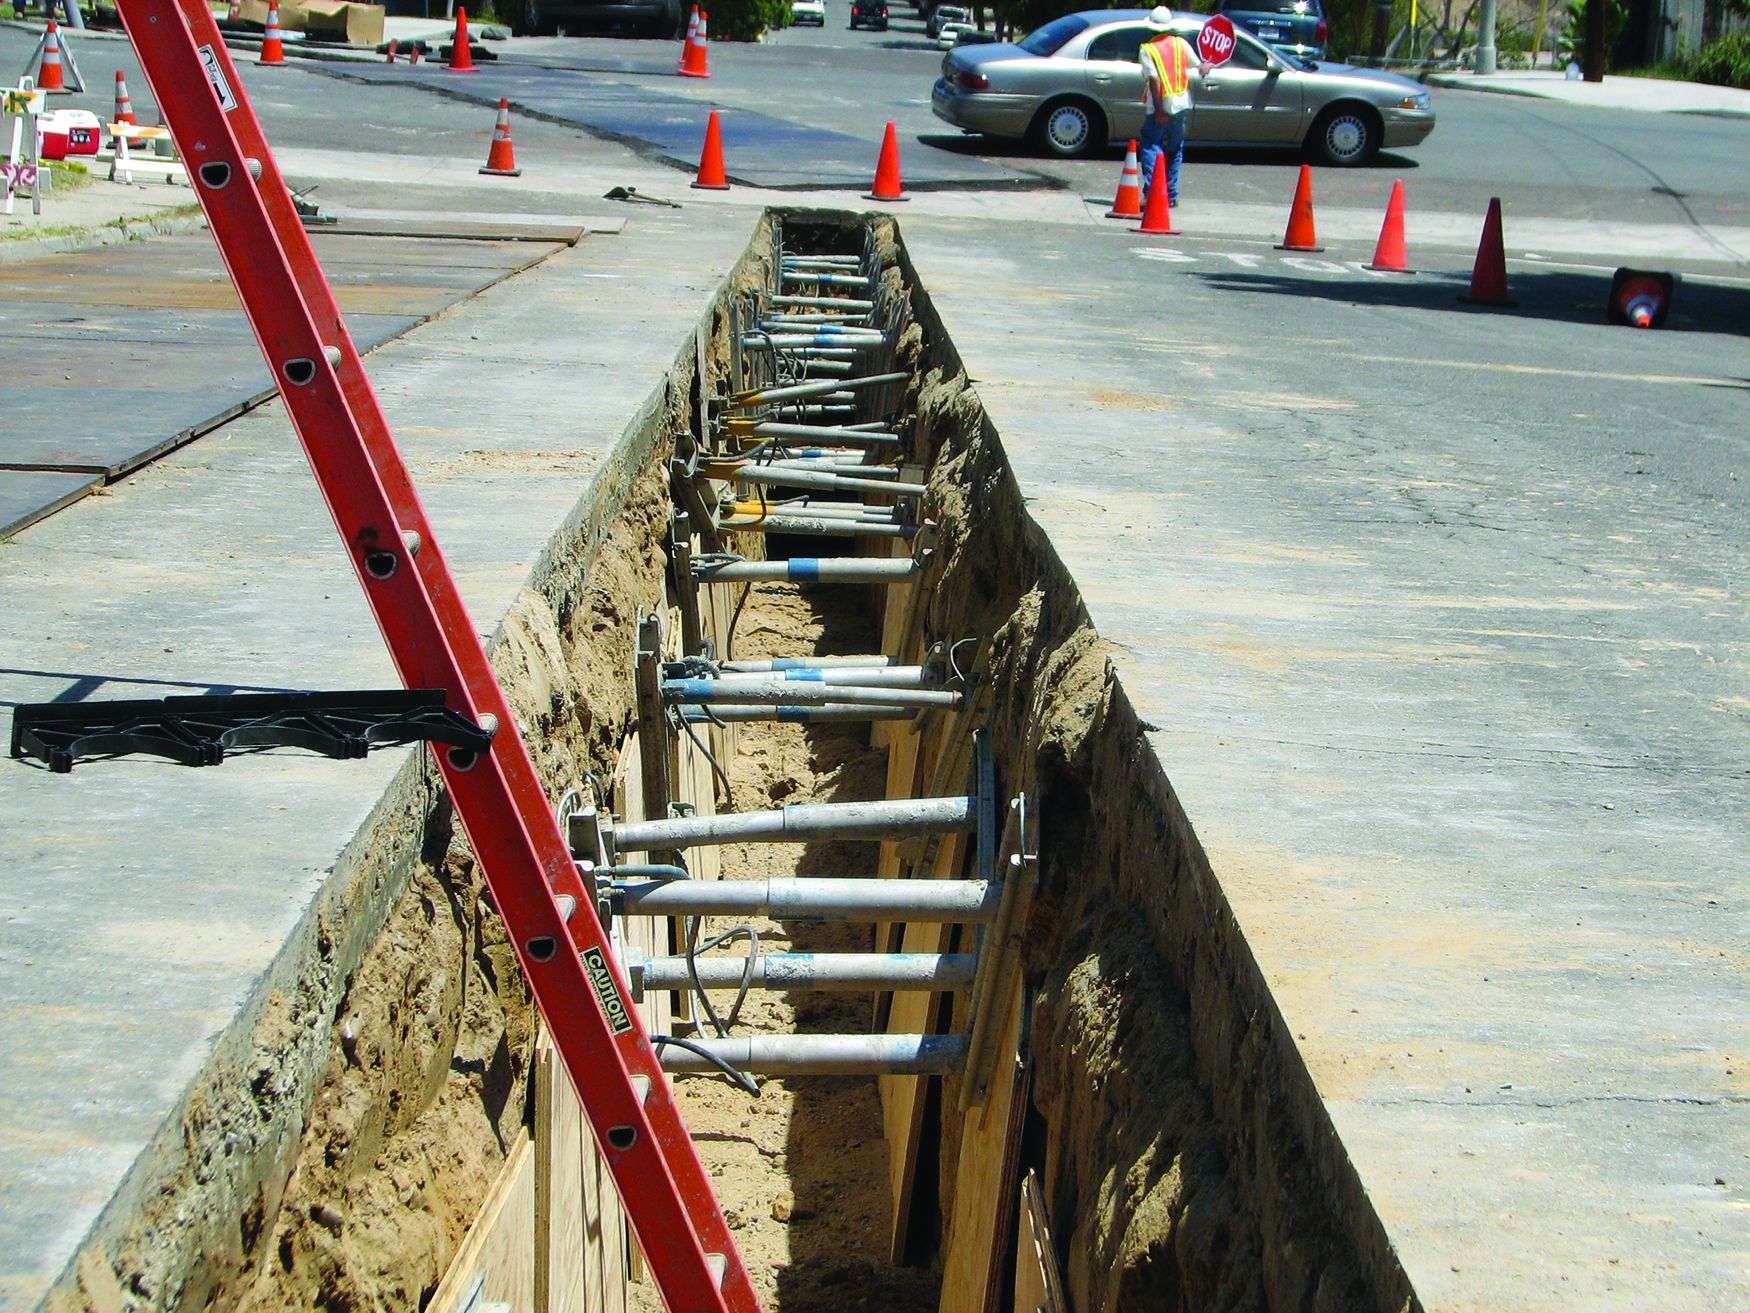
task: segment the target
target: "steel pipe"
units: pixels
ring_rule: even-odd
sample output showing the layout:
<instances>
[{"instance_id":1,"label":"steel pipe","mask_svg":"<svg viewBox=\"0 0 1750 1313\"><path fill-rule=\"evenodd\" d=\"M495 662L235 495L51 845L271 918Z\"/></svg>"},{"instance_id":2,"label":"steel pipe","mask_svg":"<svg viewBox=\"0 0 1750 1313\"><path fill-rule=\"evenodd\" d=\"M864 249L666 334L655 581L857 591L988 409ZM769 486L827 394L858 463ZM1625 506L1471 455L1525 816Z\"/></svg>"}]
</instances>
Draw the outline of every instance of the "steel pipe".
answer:
<instances>
[{"instance_id":1,"label":"steel pipe","mask_svg":"<svg viewBox=\"0 0 1750 1313\"><path fill-rule=\"evenodd\" d=\"M840 492L871 492L895 495L922 496L926 490L925 484L836 474L827 472L785 468L769 465L748 464L741 467L734 474L738 481L785 487L792 487Z\"/></svg>"},{"instance_id":2,"label":"steel pipe","mask_svg":"<svg viewBox=\"0 0 1750 1313\"><path fill-rule=\"evenodd\" d=\"M833 702L850 702L874 705L959 708L964 699L960 692L951 690L877 687L788 681L767 676L766 681L741 683L716 679L662 680L661 689L664 701L704 705L773 705L818 706Z\"/></svg>"},{"instance_id":3,"label":"steel pipe","mask_svg":"<svg viewBox=\"0 0 1750 1313\"><path fill-rule=\"evenodd\" d=\"M828 1075L847 1076L948 1074L962 1069L968 1046L964 1035L777 1035L721 1039L701 1037L687 1040L738 1070L765 1076ZM663 1070L678 1073L715 1073L719 1070L713 1063L672 1043L660 1046L660 1059Z\"/></svg>"},{"instance_id":4,"label":"steel pipe","mask_svg":"<svg viewBox=\"0 0 1750 1313\"><path fill-rule=\"evenodd\" d=\"M1001 894L1001 885L969 880L786 877L757 880L616 881L613 890L617 912L645 915L766 915L777 920L849 921L987 924L994 919Z\"/></svg>"},{"instance_id":5,"label":"steel pipe","mask_svg":"<svg viewBox=\"0 0 1750 1313\"><path fill-rule=\"evenodd\" d=\"M796 557L777 561L693 562L694 577L705 582L750 582L773 581L836 583L892 582L911 579L922 570L918 562L905 558L831 557L824 558Z\"/></svg>"},{"instance_id":6,"label":"steel pipe","mask_svg":"<svg viewBox=\"0 0 1750 1313\"><path fill-rule=\"evenodd\" d=\"M904 371L837 381L745 390L730 396L729 404L737 406L761 405L811 398L831 398L840 391L849 391L909 380L910 375Z\"/></svg>"},{"instance_id":7,"label":"steel pipe","mask_svg":"<svg viewBox=\"0 0 1750 1313\"><path fill-rule=\"evenodd\" d=\"M673 818L620 824L610 830L615 851L658 851L744 842L806 842L818 839L863 839L908 837L916 834L970 832L977 824L976 799L967 795L913 799L893 799L851 803L795 804L776 810Z\"/></svg>"},{"instance_id":8,"label":"steel pipe","mask_svg":"<svg viewBox=\"0 0 1750 1313\"><path fill-rule=\"evenodd\" d=\"M890 953L761 953L753 957L751 973L746 956L701 956L693 961L702 988L737 988L747 979L751 986L777 991L806 992L877 990L933 991L966 990L971 984L976 960L973 954ZM626 962L635 998L650 990L685 990L693 985L685 956L629 956Z\"/></svg>"},{"instance_id":9,"label":"steel pipe","mask_svg":"<svg viewBox=\"0 0 1750 1313\"><path fill-rule=\"evenodd\" d=\"M677 710L683 720L692 724L720 722L729 723L773 722L780 723L805 723L898 721L914 719L917 710L912 708L851 703L834 703L816 707L752 705L747 706L716 704L709 708L697 705L677 704Z\"/></svg>"}]
</instances>

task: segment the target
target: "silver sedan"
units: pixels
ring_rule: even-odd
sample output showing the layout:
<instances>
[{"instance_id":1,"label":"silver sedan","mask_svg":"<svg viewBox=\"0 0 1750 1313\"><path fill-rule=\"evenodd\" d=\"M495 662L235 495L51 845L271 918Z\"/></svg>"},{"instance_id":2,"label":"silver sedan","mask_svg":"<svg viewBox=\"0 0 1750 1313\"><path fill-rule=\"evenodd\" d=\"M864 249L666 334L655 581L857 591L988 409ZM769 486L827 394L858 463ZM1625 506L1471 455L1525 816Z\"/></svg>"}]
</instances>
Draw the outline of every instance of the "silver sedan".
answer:
<instances>
[{"instance_id":1,"label":"silver sedan","mask_svg":"<svg viewBox=\"0 0 1750 1313\"><path fill-rule=\"evenodd\" d=\"M1065 15L1015 43L959 46L946 56L931 101L936 116L968 132L1033 141L1050 155L1080 156L1138 134L1144 112L1139 47L1160 34L1146 25L1148 10L1097 10ZM1193 103L1186 140L1193 145L1304 147L1326 163L1343 166L1366 164L1381 147L1402 148L1420 143L1435 126L1428 91L1416 82L1385 72L1299 58L1273 50L1240 30L1233 56L1201 78L1193 70ZM1170 29L1195 46L1205 16L1178 12Z\"/></svg>"}]
</instances>

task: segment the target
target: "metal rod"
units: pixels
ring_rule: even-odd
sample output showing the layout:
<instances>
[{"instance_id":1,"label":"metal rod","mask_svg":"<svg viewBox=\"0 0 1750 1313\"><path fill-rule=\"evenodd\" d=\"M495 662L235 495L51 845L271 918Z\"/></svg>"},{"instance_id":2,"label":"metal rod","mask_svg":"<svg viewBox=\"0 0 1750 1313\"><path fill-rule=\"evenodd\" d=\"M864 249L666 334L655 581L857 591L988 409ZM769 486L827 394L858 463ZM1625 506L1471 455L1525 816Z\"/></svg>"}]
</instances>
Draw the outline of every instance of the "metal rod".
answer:
<instances>
[{"instance_id":1,"label":"metal rod","mask_svg":"<svg viewBox=\"0 0 1750 1313\"><path fill-rule=\"evenodd\" d=\"M729 398L729 404L739 406L753 406L809 398L829 398L841 390L849 391L909 380L910 375L904 371L837 381L748 390L735 394Z\"/></svg>"},{"instance_id":2,"label":"metal rod","mask_svg":"<svg viewBox=\"0 0 1750 1313\"><path fill-rule=\"evenodd\" d=\"M778 1035L748 1037L688 1039L688 1043L707 1051L738 1070L766 1076L818 1075L865 1076L889 1074L934 1075L953 1073L963 1066L967 1039L961 1035ZM674 1044L662 1045L659 1058L665 1071L680 1073L718 1073L716 1065Z\"/></svg>"},{"instance_id":3,"label":"metal rod","mask_svg":"<svg viewBox=\"0 0 1750 1313\"><path fill-rule=\"evenodd\" d=\"M977 824L976 800L972 797L950 796L918 799L896 799L849 803L797 804L770 811L684 817L620 824L610 831L615 852L665 850L743 842L806 842L816 839L895 838L927 833L970 832Z\"/></svg>"},{"instance_id":4,"label":"metal rod","mask_svg":"<svg viewBox=\"0 0 1750 1313\"><path fill-rule=\"evenodd\" d=\"M785 269L782 276L786 283L811 283L825 287L854 287L867 290L875 279L869 275L834 272L818 270Z\"/></svg>"},{"instance_id":5,"label":"metal rod","mask_svg":"<svg viewBox=\"0 0 1750 1313\"><path fill-rule=\"evenodd\" d=\"M727 519L719 523L720 530L750 533L791 535L802 537L828 537L911 538L919 532L918 526L904 523L835 518L763 515L755 518Z\"/></svg>"},{"instance_id":6,"label":"metal rod","mask_svg":"<svg viewBox=\"0 0 1750 1313\"><path fill-rule=\"evenodd\" d=\"M746 706L716 704L709 708L697 705L677 704L677 710L683 720L693 724L721 722L728 723L772 722L785 723L867 722L911 720L917 714L915 708L873 705L857 703L834 703L815 707L750 705Z\"/></svg>"},{"instance_id":7,"label":"metal rod","mask_svg":"<svg viewBox=\"0 0 1750 1313\"><path fill-rule=\"evenodd\" d=\"M867 669L890 667L899 664L896 657L880 654L868 655L814 656L735 660L719 663L719 669L727 673L749 673L803 669L826 669L844 667Z\"/></svg>"},{"instance_id":8,"label":"metal rod","mask_svg":"<svg viewBox=\"0 0 1750 1313\"><path fill-rule=\"evenodd\" d=\"M820 296L776 295L770 298L771 305L782 307L811 307L835 310L845 313L858 313L866 315L874 309L873 302L868 300Z\"/></svg>"},{"instance_id":9,"label":"metal rod","mask_svg":"<svg viewBox=\"0 0 1750 1313\"><path fill-rule=\"evenodd\" d=\"M886 480L898 480L901 472L897 467L866 463L860 459L848 459L862 454L852 451L834 454L823 451L819 454L800 453L763 462L764 467L770 469L791 469L840 474L852 477Z\"/></svg>"},{"instance_id":10,"label":"metal rod","mask_svg":"<svg viewBox=\"0 0 1750 1313\"><path fill-rule=\"evenodd\" d=\"M923 496L927 485L859 477L815 471L748 464L735 471L736 480L770 485L842 492L872 492L899 495Z\"/></svg>"},{"instance_id":11,"label":"metal rod","mask_svg":"<svg viewBox=\"0 0 1750 1313\"><path fill-rule=\"evenodd\" d=\"M825 558L793 557L787 560L716 562L694 560L693 566L695 577L706 582L748 582L773 581L839 583L862 582L892 582L911 579L921 571L918 561L902 558L833 557Z\"/></svg>"},{"instance_id":12,"label":"metal rod","mask_svg":"<svg viewBox=\"0 0 1750 1313\"><path fill-rule=\"evenodd\" d=\"M665 701L697 704L820 706L834 702L854 702L869 705L958 708L963 702L963 694L954 690L894 688L796 682L768 677L765 683L740 683L715 679L663 680L662 693Z\"/></svg>"},{"instance_id":13,"label":"metal rod","mask_svg":"<svg viewBox=\"0 0 1750 1313\"><path fill-rule=\"evenodd\" d=\"M730 503L728 508L731 513L756 518L772 515L801 515L809 518L841 520L872 523L899 523L899 508L855 503L814 502L799 498L796 502L782 501L741 500Z\"/></svg>"},{"instance_id":14,"label":"metal rod","mask_svg":"<svg viewBox=\"0 0 1750 1313\"><path fill-rule=\"evenodd\" d=\"M762 438L794 438L808 440L841 442L846 445L886 445L899 443L899 435L880 429L845 428L755 420L750 417L729 417L724 426L731 433Z\"/></svg>"},{"instance_id":15,"label":"metal rod","mask_svg":"<svg viewBox=\"0 0 1750 1313\"><path fill-rule=\"evenodd\" d=\"M1002 887L981 881L856 878L787 877L757 880L615 881L613 893L619 911L644 915L766 915L778 920L875 921L987 924L995 917Z\"/></svg>"},{"instance_id":16,"label":"metal rod","mask_svg":"<svg viewBox=\"0 0 1750 1313\"><path fill-rule=\"evenodd\" d=\"M752 986L776 991L807 992L877 990L943 991L969 988L976 964L973 954L891 953L761 953L754 956L750 973L747 956L698 956L693 961L701 988L738 988L745 979ZM686 956L631 957L627 961L635 996L651 990L684 990L692 985Z\"/></svg>"}]
</instances>

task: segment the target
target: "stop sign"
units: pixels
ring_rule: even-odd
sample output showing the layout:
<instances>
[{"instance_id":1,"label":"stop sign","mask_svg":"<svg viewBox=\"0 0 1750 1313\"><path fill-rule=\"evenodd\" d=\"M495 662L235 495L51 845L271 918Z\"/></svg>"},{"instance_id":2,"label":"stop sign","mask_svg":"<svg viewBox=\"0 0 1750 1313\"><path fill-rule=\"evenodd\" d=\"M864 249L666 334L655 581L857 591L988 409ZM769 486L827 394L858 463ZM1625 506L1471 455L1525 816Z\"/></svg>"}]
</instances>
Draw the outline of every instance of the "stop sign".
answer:
<instances>
[{"instance_id":1,"label":"stop sign","mask_svg":"<svg viewBox=\"0 0 1750 1313\"><path fill-rule=\"evenodd\" d=\"M1233 52L1236 42L1233 24L1227 16L1218 14L1207 20L1198 37L1197 47L1200 58L1214 66L1227 62Z\"/></svg>"}]
</instances>

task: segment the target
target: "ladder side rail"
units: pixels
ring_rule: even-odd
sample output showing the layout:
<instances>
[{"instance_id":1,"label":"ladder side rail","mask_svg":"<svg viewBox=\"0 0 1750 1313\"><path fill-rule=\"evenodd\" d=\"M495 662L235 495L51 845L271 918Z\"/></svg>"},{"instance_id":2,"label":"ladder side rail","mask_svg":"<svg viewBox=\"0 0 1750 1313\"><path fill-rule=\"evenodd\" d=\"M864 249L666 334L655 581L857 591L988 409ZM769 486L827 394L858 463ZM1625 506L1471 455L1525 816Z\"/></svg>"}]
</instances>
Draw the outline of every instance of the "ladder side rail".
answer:
<instances>
[{"instance_id":1,"label":"ladder side rail","mask_svg":"<svg viewBox=\"0 0 1750 1313\"><path fill-rule=\"evenodd\" d=\"M520 811L500 763L525 751L494 680L486 710L497 709L500 740L466 768L445 753L437 758L533 991L579 1093L665 1300L678 1313L759 1307L697 1156L680 1124L667 1081L647 1075L644 1091L633 1076L662 1070L634 1012L623 1004L628 990L544 799L535 816ZM253 182L226 115L240 109L240 85L229 86L231 105L223 107L212 77L214 51L198 49L176 0L122 0L121 13L159 103L193 165L192 180L291 417L403 679L412 686L440 687L476 715L461 670L381 483ZM577 911L568 929L549 881L576 889ZM598 973L593 980L580 954L556 951L563 942L597 950ZM728 1261L721 1288L706 1256L706 1245ZM482 666L486 659L470 625L462 645ZM664 1121L685 1147L676 1155L656 1132Z\"/></svg>"}]
</instances>

